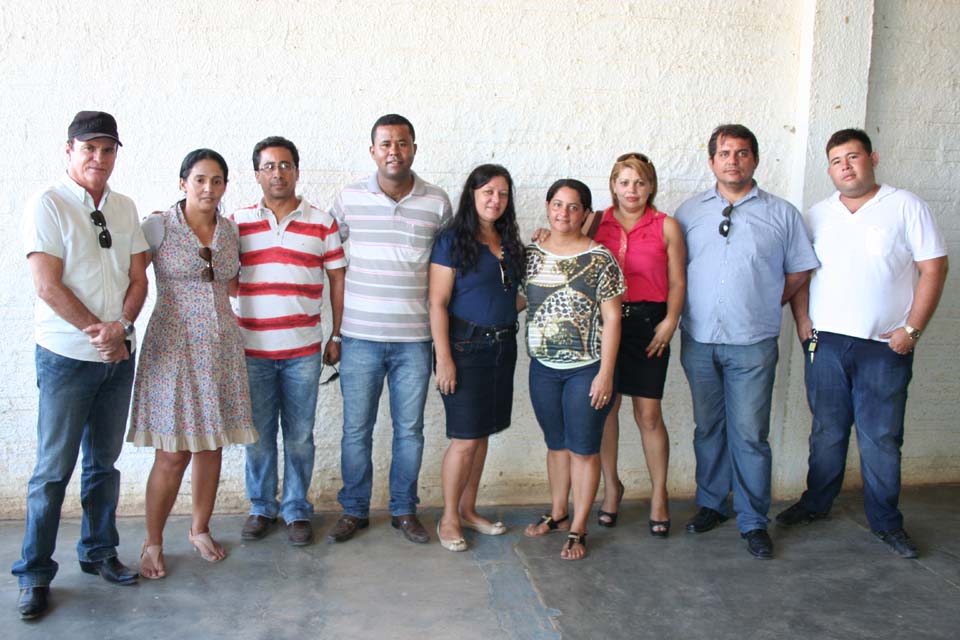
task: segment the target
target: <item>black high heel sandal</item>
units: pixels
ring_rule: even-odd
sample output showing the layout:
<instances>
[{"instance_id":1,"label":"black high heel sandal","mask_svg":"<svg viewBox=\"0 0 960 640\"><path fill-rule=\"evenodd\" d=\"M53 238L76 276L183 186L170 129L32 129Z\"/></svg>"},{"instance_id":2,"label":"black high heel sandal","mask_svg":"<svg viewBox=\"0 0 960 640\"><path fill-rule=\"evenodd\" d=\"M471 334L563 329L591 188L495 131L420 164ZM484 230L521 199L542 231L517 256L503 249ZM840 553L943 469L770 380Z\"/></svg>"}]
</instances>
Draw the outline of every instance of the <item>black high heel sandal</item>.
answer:
<instances>
[{"instance_id":1,"label":"black high heel sandal","mask_svg":"<svg viewBox=\"0 0 960 640\"><path fill-rule=\"evenodd\" d=\"M616 527L620 505L624 496L625 488L621 480L618 484L617 512L608 512L601 509L598 512L598 525L602 527L611 528Z\"/></svg>"},{"instance_id":2,"label":"black high heel sandal","mask_svg":"<svg viewBox=\"0 0 960 640\"><path fill-rule=\"evenodd\" d=\"M661 538L667 538L669 535L671 525L671 521L669 519L664 521L649 520L649 532L652 537Z\"/></svg>"}]
</instances>

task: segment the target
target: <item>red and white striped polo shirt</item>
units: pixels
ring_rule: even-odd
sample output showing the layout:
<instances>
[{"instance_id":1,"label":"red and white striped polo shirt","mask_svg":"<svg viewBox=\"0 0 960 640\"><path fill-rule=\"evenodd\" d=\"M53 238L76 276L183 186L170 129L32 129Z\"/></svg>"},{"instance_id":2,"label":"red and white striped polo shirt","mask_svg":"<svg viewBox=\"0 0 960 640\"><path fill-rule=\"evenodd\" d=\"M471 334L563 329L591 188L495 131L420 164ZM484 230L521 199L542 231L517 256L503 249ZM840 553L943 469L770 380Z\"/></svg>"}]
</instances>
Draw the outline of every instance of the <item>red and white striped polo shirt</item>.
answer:
<instances>
[{"instance_id":1,"label":"red and white striped polo shirt","mask_svg":"<svg viewBox=\"0 0 960 640\"><path fill-rule=\"evenodd\" d=\"M239 273L238 318L246 355L259 358L284 359L309 355L319 352L322 346L321 310L324 285L324 270L345 267L347 263L335 220L327 213L301 198L300 205L278 224L273 213L259 203L236 211L230 216L239 227L241 268Z\"/></svg>"}]
</instances>

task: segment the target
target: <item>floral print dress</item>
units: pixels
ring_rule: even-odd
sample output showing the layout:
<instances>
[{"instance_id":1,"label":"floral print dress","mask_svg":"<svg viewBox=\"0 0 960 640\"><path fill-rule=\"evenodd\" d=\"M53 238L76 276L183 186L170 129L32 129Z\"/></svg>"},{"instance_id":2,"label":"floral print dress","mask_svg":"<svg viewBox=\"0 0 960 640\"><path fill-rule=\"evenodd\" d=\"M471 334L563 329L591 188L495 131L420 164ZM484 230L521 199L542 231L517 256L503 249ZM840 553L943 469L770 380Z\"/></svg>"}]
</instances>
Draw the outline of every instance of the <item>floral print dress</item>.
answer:
<instances>
[{"instance_id":1,"label":"floral print dress","mask_svg":"<svg viewBox=\"0 0 960 640\"><path fill-rule=\"evenodd\" d=\"M257 435L252 422L245 359L236 318L229 303L228 283L239 270L238 232L229 220L219 217L211 244L214 279L211 283L202 278L208 263L197 253L202 245L185 220L179 203L164 213L151 215L142 225L151 245L158 298L139 352L128 441L138 446L150 446L168 452L213 450L232 443L248 444L256 441Z\"/></svg>"}]
</instances>

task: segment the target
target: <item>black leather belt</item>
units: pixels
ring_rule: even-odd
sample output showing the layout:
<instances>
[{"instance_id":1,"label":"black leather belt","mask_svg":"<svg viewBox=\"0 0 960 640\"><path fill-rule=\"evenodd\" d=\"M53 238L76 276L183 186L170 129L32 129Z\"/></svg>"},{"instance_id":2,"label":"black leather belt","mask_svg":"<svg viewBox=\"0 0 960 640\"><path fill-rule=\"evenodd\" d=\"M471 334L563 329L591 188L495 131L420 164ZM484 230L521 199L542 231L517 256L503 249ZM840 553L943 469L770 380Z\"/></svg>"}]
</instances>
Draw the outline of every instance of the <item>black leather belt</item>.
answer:
<instances>
[{"instance_id":1,"label":"black leather belt","mask_svg":"<svg viewBox=\"0 0 960 640\"><path fill-rule=\"evenodd\" d=\"M482 337L482 338L496 342L508 339L517 334L519 327L517 322L507 325L484 326L450 315L449 318L449 333L452 339L466 339Z\"/></svg>"}]
</instances>

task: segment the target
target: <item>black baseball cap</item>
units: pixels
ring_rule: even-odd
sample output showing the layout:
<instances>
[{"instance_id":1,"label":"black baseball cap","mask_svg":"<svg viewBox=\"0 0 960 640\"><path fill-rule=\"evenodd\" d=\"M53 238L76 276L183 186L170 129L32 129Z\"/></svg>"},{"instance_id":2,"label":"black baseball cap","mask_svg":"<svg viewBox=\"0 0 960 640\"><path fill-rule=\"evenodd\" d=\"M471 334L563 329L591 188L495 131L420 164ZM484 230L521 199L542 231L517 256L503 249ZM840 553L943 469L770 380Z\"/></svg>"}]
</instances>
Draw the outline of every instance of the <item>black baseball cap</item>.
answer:
<instances>
[{"instance_id":1,"label":"black baseball cap","mask_svg":"<svg viewBox=\"0 0 960 640\"><path fill-rule=\"evenodd\" d=\"M74 139L85 141L100 137L108 137L113 139L122 147L122 143L118 136L116 119L109 113L98 111L80 111L75 116L68 128L68 139Z\"/></svg>"}]
</instances>

